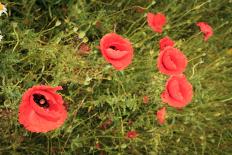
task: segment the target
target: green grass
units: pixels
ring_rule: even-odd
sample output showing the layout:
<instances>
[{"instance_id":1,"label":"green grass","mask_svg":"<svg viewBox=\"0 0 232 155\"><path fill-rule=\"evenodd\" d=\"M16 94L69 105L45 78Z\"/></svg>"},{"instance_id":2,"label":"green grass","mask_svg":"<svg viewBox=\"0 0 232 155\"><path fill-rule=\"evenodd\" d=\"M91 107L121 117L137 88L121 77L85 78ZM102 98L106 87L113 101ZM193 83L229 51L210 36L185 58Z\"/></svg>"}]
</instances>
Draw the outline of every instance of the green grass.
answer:
<instances>
[{"instance_id":1,"label":"green grass","mask_svg":"<svg viewBox=\"0 0 232 155\"><path fill-rule=\"evenodd\" d=\"M4 15L0 17L0 29L4 37L0 44L0 154L133 154L137 155L144 154L217 154L232 154L232 71L232 26L231 14L232 2L228 0L181 0L177 1L169 0L45 0L18 0L14 2L5 0L1 2L7 4L8 16ZM164 126L158 125L155 114L158 109L163 106L160 95L164 88L167 77L159 73L156 67L156 61L159 49L158 40L167 35L173 39L178 47L185 53L189 60L188 66L185 73L194 88L194 97L192 102L182 110L167 107L167 120ZM29 88L39 84L45 84L54 86L61 85L65 89L60 92L68 106L69 117L65 123L60 129L44 134L29 133L18 122L17 113L22 94ZM97 47L102 36L110 32L115 32L129 39L133 44L135 51L133 62L126 70L119 72L113 69L102 57ZM163 12L168 17L168 22L162 34L153 33L147 25L145 16L147 12ZM207 42L203 42L203 37L195 23L199 21L205 21L214 27L214 36ZM139 134L138 138L131 140L125 139L125 133L130 130L136 130ZM83 42L88 44L91 48L90 52L84 55L80 52L79 47ZM110 119L113 123L104 130L100 128L101 124ZM150 101L148 105L143 104L142 99L144 95L149 95ZM100 149L95 148L96 142L100 143ZM142 7L144 12L140 12ZM127 122L132 120L132 124Z\"/></svg>"}]
</instances>

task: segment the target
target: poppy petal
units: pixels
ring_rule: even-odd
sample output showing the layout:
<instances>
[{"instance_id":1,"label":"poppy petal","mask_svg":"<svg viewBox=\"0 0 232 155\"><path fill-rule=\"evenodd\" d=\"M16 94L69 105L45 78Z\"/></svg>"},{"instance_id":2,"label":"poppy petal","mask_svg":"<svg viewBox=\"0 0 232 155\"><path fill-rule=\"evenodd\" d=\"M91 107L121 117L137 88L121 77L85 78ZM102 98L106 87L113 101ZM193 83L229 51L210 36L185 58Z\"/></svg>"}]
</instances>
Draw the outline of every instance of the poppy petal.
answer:
<instances>
[{"instance_id":1,"label":"poppy petal","mask_svg":"<svg viewBox=\"0 0 232 155\"><path fill-rule=\"evenodd\" d=\"M159 44L161 52L164 48L165 48L169 46L173 47L175 43L173 42L175 41L173 41L168 37L167 36L165 37L161 39L160 38Z\"/></svg>"},{"instance_id":2,"label":"poppy petal","mask_svg":"<svg viewBox=\"0 0 232 155\"><path fill-rule=\"evenodd\" d=\"M213 28L208 24L204 22L198 22L196 25L200 27L200 29L204 34L204 40L207 41L213 34Z\"/></svg>"},{"instance_id":3,"label":"poppy petal","mask_svg":"<svg viewBox=\"0 0 232 155\"><path fill-rule=\"evenodd\" d=\"M160 13L155 14L151 13L148 13L147 16L147 20L148 24L151 28L153 31L160 33L162 33L162 29L163 27L166 23L166 18L164 14Z\"/></svg>"},{"instance_id":4,"label":"poppy petal","mask_svg":"<svg viewBox=\"0 0 232 155\"><path fill-rule=\"evenodd\" d=\"M164 107L162 108L157 111L156 117L157 115L157 120L160 125L164 124L165 120L166 112L166 108Z\"/></svg>"},{"instance_id":5,"label":"poppy petal","mask_svg":"<svg viewBox=\"0 0 232 155\"><path fill-rule=\"evenodd\" d=\"M126 54L130 53L128 51L124 51L114 50L110 48L106 50L107 52L108 57L111 59L116 60L121 59L126 56L128 55Z\"/></svg>"}]
</instances>

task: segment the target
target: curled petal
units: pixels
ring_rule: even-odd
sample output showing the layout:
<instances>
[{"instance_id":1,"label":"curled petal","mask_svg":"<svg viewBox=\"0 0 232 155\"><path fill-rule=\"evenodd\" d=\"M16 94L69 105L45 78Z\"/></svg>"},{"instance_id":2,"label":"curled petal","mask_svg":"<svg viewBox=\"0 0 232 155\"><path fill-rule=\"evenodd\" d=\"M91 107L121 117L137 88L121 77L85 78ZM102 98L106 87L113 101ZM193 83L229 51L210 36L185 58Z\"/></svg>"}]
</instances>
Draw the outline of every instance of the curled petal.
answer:
<instances>
[{"instance_id":1,"label":"curled petal","mask_svg":"<svg viewBox=\"0 0 232 155\"><path fill-rule=\"evenodd\" d=\"M105 51L107 51L107 54L109 58L113 60L117 60L121 59L129 54L129 52L127 51L114 50L110 48L109 48Z\"/></svg>"}]
</instances>

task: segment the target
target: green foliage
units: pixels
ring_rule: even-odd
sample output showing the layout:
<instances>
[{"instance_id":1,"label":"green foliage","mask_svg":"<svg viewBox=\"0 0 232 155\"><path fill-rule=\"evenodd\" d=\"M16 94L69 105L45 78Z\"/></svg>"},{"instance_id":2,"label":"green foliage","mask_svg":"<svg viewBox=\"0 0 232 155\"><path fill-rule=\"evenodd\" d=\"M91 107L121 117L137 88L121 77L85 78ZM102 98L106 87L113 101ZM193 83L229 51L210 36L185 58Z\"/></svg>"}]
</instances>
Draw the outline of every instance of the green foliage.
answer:
<instances>
[{"instance_id":1,"label":"green foliage","mask_svg":"<svg viewBox=\"0 0 232 155\"><path fill-rule=\"evenodd\" d=\"M182 0L178 1L168 0L76 0L19 0L14 2L5 0L1 3L7 4L8 16L4 15L0 16L0 29L4 37L0 44L0 136L0 154L128 154L232 154L232 114L231 110L232 72L232 27L231 14L232 2L227 0L218 1L214 0ZM156 67L156 61L158 53L158 40L167 35L176 42L176 46L186 54L189 60L188 68L185 73L194 87L194 98L191 104L179 111L168 106L167 111L168 115L166 124L162 126L158 125L155 114L158 109L163 106L160 95L164 88L167 77L159 73ZM61 128L46 134L37 134L28 132L17 122L17 111L22 95L29 87L40 84L45 84L55 86L60 85L65 89L61 93L68 105L69 117ZM135 49L135 56L132 63L126 70L119 72L113 69L102 57L97 47L101 38L105 34L113 31L127 38L132 42ZM154 34L146 24L146 12L163 12L168 17L168 23L165 27L163 34ZM204 42L201 34L195 24L198 20L207 22L214 27L214 36L208 42ZM138 138L131 140L124 138L128 130L135 130L139 133ZM85 56L79 48L84 44L92 48ZM144 105L142 99L146 94L150 100L148 105ZM102 129L102 125L109 120L113 123ZM95 148L96 143L100 143L100 149Z\"/></svg>"}]
</instances>

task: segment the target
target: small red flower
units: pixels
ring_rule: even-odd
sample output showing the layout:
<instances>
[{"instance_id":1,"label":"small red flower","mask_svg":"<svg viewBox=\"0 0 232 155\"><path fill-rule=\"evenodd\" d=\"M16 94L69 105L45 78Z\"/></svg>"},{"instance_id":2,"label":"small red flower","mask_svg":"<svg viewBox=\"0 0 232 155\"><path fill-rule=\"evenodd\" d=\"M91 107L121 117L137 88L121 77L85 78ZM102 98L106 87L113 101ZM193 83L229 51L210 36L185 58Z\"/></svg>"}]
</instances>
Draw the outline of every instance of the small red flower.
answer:
<instances>
[{"instance_id":1,"label":"small red flower","mask_svg":"<svg viewBox=\"0 0 232 155\"><path fill-rule=\"evenodd\" d=\"M174 44L174 40L173 42L169 37L165 36L167 37L162 38L159 42L160 49L161 51L165 49L164 48L168 47L169 46L173 47L175 43Z\"/></svg>"},{"instance_id":2,"label":"small red flower","mask_svg":"<svg viewBox=\"0 0 232 155\"><path fill-rule=\"evenodd\" d=\"M129 139L133 139L137 137L138 135L136 131L128 131L127 134L127 138Z\"/></svg>"},{"instance_id":3,"label":"small red flower","mask_svg":"<svg viewBox=\"0 0 232 155\"><path fill-rule=\"evenodd\" d=\"M144 104L148 104L149 100L149 97L148 96L144 96L143 98L143 102Z\"/></svg>"},{"instance_id":4,"label":"small red flower","mask_svg":"<svg viewBox=\"0 0 232 155\"><path fill-rule=\"evenodd\" d=\"M97 29L100 29L102 24L101 23L100 21L97 21L95 25Z\"/></svg>"},{"instance_id":5,"label":"small red flower","mask_svg":"<svg viewBox=\"0 0 232 155\"><path fill-rule=\"evenodd\" d=\"M196 25L200 27L200 29L204 34L204 40L207 41L213 34L213 30L211 26L204 22L198 22Z\"/></svg>"},{"instance_id":6,"label":"small red flower","mask_svg":"<svg viewBox=\"0 0 232 155\"><path fill-rule=\"evenodd\" d=\"M132 61L133 55L133 48L129 40L125 39L119 35L118 35L114 33L111 33L104 35L100 42L100 49L103 56L109 63L111 63L116 70L122 70L126 68Z\"/></svg>"},{"instance_id":7,"label":"small red flower","mask_svg":"<svg viewBox=\"0 0 232 155\"><path fill-rule=\"evenodd\" d=\"M148 13L147 16L147 20L148 24L152 29L154 31L160 33L162 33L162 29L163 27L166 23L166 18L164 14L160 13L155 14L151 13Z\"/></svg>"},{"instance_id":8,"label":"small red flower","mask_svg":"<svg viewBox=\"0 0 232 155\"><path fill-rule=\"evenodd\" d=\"M63 104L64 102L61 95L57 94L56 91L61 90L62 90L62 87L60 86L53 88L49 86L46 86L42 85L40 86L35 86L29 89L23 94L21 104L20 102L19 109L19 122L28 130L32 132L47 132L51 130L53 130L59 127L63 124L67 117L67 113Z\"/></svg>"},{"instance_id":9,"label":"small red flower","mask_svg":"<svg viewBox=\"0 0 232 155\"><path fill-rule=\"evenodd\" d=\"M130 126L134 123L133 122L130 118L128 121L128 125Z\"/></svg>"},{"instance_id":10,"label":"small red flower","mask_svg":"<svg viewBox=\"0 0 232 155\"><path fill-rule=\"evenodd\" d=\"M88 44L84 43L82 43L79 48L79 53L85 55L89 54L91 50L90 46Z\"/></svg>"},{"instance_id":11,"label":"small red flower","mask_svg":"<svg viewBox=\"0 0 232 155\"><path fill-rule=\"evenodd\" d=\"M193 95L192 85L188 81L184 75L179 75L177 76L171 76L168 80L166 84L166 88L164 92L162 93L161 97L163 101L164 102L173 107L178 108L182 108L189 104L191 102Z\"/></svg>"},{"instance_id":12,"label":"small red flower","mask_svg":"<svg viewBox=\"0 0 232 155\"><path fill-rule=\"evenodd\" d=\"M100 147L101 147L99 142L95 142L97 143L95 145L96 149L100 149Z\"/></svg>"},{"instance_id":13,"label":"small red flower","mask_svg":"<svg viewBox=\"0 0 232 155\"><path fill-rule=\"evenodd\" d=\"M112 119L107 119L107 120L103 122L100 126L101 129L105 130L106 129L111 125L112 125L113 122Z\"/></svg>"},{"instance_id":14,"label":"small red flower","mask_svg":"<svg viewBox=\"0 0 232 155\"><path fill-rule=\"evenodd\" d=\"M171 75L177 75L183 73L187 65L187 59L185 55L179 50L176 48L172 47L168 46L170 47L167 47L160 52L159 55L157 62L157 66L160 72L164 74Z\"/></svg>"},{"instance_id":15,"label":"small red flower","mask_svg":"<svg viewBox=\"0 0 232 155\"><path fill-rule=\"evenodd\" d=\"M166 112L166 108L164 107L162 108L157 111L157 116L156 114L157 118L157 119L160 125L164 124L165 120Z\"/></svg>"}]
</instances>

